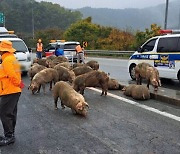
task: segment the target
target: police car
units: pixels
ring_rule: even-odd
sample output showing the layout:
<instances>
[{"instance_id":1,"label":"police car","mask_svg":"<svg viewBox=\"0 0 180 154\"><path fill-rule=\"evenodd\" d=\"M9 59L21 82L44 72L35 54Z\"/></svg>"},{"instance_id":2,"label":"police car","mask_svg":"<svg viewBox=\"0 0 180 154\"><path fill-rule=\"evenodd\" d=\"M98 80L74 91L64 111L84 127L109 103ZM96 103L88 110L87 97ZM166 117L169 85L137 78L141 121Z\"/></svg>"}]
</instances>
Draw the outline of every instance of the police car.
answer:
<instances>
[{"instance_id":1,"label":"police car","mask_svg":"<svg viewBox=\"0 0 180 154\"><path fill-rule=\"evenodd\" d=\"M8 40L12 42L13 48L15 48L16 49L15 56L21 65L21 70L23 74L26 74L31 65L31 57L30 52L25 43L22 39L18 38L15 34L9 34L9 32L4 28L5 29L0 29L0 43L3 40Z\"/></svg>"},{"instance_id":2,"label":"police car","mask_svg":"<svg viewBox=\"0 0 180 154\"><path fill-rule=\"evenodd\" d=\"M150 64L158 69L160 78L174 79L178 79L180 83L180 30L161 30L160 33L165 35L158 36L151 38L144 43L130 58L128 64L128 70L132 79L135 80L135 71L134 69L136 65L140 63L145 62Z\"/></svg>"},{"instance_id":3,"label":"police car","mask_svg":"<svg viewBox=\"0 0 180 154\"><path fill-rule=\"evenodd\" d=\"M52 40L47 47L45 47L44 51L45 55L44 56L46 57L51 55L55 55L55 50L58 45L60 46L60 49L62 49L64 53L64 55L69 61L70 62L77 62L77 57L75 47L81 43L73 41L57 40Z\"/></svg>"}]
</instances>

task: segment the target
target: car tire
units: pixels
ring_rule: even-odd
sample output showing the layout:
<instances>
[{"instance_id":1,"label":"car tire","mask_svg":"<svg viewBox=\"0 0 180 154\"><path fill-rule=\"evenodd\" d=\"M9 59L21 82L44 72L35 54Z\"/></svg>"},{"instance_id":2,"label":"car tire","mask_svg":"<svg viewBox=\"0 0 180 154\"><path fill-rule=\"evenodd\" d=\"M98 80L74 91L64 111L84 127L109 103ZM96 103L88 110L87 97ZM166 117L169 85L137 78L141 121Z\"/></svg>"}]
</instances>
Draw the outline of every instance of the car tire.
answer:
<instances>
[{"instance_id":1,"label":"car tire","mask_svg":"<svg viewBox=\"0 0 180 154\"><path fill-rule=\"evenodd\" d=\"M179 83L180 85L180 69L177 76L178 77Z\"/></svg>"},{"instance_id":2,"label":"car tire","mask_svg":"<svg viewBox=\"0 0 180 154\"><path fill-rule=\"evenodd\" d=\"M132 80L136 80L135 73L135 69L136 65L134 64L130 66L129 70L130 76Z\"/></svg>"}]
</instances>

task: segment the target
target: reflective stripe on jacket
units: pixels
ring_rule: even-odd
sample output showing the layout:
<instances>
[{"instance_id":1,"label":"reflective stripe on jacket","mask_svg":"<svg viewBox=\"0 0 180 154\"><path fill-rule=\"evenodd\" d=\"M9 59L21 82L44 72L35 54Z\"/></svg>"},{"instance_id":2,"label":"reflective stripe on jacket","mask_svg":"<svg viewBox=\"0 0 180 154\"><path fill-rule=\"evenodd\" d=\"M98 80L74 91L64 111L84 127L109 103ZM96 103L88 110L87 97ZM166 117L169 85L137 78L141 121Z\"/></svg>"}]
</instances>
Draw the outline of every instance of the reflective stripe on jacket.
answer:
<instances>
[{"instance_id":1,"label":"reflective stripe on jacket","mask_svg":"<svg viewBox=\"0 0 180 154\"><path fill-rule=\"evenodd\" d=\"M82 51L82 49L80 45L77 45L79 46L75 46L77 47L75 48L77 53L83 52Z\"/></svg>"},{"instance_id":2,"label":"reflective stripe on jacket","mask_svg":"<svg viewBox=\"0 0 180 154\"><path fill-rule=\"evenodd\" d=\"M2 64L0 64L0 96L9 94L21 92L20 84L21 82L21 77L20 66L13 53L7 53L9 52L2 54Z\"/></svg>"},{"instance_id":3,"label":"reflective stripe on jacket","mask_svg":"<svg viewBox=\"0 0 180 154\"><path fill-rule=\"evenodd\" d=\"M37 51L38 51L42 52L43 48L43 44L41 43L37 43Z\"/></svg>"}]
</instances>

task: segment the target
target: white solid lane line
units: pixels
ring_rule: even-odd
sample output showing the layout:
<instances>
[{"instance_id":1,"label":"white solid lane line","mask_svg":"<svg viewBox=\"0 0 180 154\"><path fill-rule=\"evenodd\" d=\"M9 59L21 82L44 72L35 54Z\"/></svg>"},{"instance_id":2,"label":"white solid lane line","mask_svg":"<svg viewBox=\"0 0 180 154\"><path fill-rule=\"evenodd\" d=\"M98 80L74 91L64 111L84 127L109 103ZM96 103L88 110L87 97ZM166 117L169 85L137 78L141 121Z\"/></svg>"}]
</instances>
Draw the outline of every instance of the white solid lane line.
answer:
<instances>
[{"instance_id":1,"label":"white solid lane line","mask_svg":"<svg viewBox=\"0 0 180 154\"><path fill-rule=\"evenodd\" d=\"M125 102L136 106L147 110L153 112L164 116L180 122L180 117L176 116L166 112L163 112L157 109L141 104L139 104L139 103L125 98L120 96L116 95L113 94L108 92L107 95L119 100L123 101ZM90 87L92 88L87 88L97 92L101 93L103 91L95 88Z\"/></svg>"}]
</instances>

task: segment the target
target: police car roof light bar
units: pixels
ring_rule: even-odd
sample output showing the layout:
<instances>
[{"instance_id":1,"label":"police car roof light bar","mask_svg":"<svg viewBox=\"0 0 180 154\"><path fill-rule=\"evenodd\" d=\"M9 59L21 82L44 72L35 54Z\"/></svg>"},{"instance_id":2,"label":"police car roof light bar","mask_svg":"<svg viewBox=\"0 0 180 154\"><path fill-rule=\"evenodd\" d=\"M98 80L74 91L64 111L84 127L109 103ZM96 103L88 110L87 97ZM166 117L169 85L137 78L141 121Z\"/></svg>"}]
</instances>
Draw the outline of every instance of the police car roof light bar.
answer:
<instances>
[{"instance_id":1,"label":"police car roof light bar","mask_svg":"<svg viewBox=\"0 0 180 154\"><path fill-rule=\"evenodd\" d=\"M161 35L162 34L180 34L180 30L172 30L169 29L165 30L161 30L159 31Z\"/></svg>"}]
</instances>

